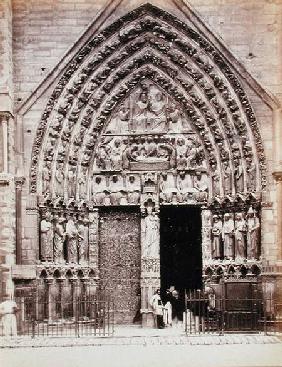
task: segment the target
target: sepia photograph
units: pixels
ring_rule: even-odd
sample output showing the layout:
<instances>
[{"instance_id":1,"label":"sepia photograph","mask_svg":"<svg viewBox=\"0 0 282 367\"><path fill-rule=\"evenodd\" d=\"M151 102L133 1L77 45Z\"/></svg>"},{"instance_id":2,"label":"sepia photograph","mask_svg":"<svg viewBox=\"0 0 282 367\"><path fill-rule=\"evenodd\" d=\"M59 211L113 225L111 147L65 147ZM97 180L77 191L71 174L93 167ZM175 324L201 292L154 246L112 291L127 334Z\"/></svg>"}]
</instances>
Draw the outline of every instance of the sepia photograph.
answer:
<instances>
[{"instance_id":1,"label":"sepia photograph","mask_svg":"<svg viewBox=\"0 0 282 367\"><path fill-rule=\"evenodd\" d=\"M282 367L282 0L0 0L0 367L77 367L86 366L109 367Z\"/></svg>"}]
</instances>

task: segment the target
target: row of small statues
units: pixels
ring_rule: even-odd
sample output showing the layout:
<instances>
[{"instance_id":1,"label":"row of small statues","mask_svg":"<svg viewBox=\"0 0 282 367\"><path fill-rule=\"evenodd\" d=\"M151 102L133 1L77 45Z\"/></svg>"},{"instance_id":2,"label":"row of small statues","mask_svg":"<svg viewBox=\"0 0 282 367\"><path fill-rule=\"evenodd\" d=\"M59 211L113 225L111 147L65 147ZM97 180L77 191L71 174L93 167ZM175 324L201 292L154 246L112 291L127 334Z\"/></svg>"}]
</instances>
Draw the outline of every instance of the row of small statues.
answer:
<instances>
[{"instance_id":1,"label":"row of small statues","mask_svg":"<svg viewBox=\"0 0 282 367\"><path fill-rule=\"evenodd\" d=\"M234 216L230 213L226 213L223 218L218 215L213 215L213 222L211 231L212 237L212 258L217 259L225 258L226 259L258 259L259 255L260 225L260 221L255 211L251 208L250 208L247 214L237 213Z\"/></svg>"},{"instance_id":2,"label":"row of small statues","mask_svg":"<svg viewBox=\"0 0 282 367\"><path fill-rule=\"evenodd\" d=\"M58 214L53 215L49 212L42 214L42 218L40 224L40 235L41 261L52 262L62 264L66 263L87 264L89 247L89 228L88 226L89 222L87 218L83 216L78 216L77 218L71 215L66 218L63 214L57 215Z\"/></svg>"}]
</instances>

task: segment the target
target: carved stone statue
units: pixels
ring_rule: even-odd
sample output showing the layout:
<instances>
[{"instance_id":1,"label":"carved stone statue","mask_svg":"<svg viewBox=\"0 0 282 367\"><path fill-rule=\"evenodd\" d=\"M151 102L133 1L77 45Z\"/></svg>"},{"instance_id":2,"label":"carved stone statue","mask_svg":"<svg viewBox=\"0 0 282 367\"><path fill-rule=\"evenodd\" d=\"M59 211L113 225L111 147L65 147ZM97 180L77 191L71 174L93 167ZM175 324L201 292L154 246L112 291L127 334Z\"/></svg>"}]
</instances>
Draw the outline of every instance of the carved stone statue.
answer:
<instances>
[{"instance_id":1,"label":"carved stone statue","mask_svg":"<svg viewBox=\"0 0 282 367\"><path fill-rule=\"evenodd\" d=\"M144 257L157 258L159 257L159 219L155 213L156 212L153 212L151 207L148 207L147 210L148 215L146 216L144 220L145 224L145 228L144 247L142 256Z\"/></svg>"},{"instance_id":2,"label":"carved stone statue","mask_svg":"<svg viewBox=\"0 0 282 367\"><path fill-rule=\"evenodd\" d=\"M139 176L136 177L132 175L130 175L126 183L126 187L128 194L128 203L131 204L138 204L139 202L141 186L140 184L140 180Z\"/></svg>"},{"instance_id":3,"label":"carved stone statue","mask_svg":"<svg viewBox=\"0 0 282 367\"><path fill-rule=\"evenodd\" d=\"M114 170L121 170L122 168L122 154L123 148L121 142L122 141L118 138L117 137L114 141L114 145L111 151L111 168Z\"/></svg>"},{"instance_id":4,"label":"carved stone statue","mask_svg":"<svg viewBox=\"0 0 282 367\"><path fill-rule=\"evenodd\" d=\"M147 130L147 109L149 101L147 92L146 91L142 91L139 96L138 100L136 102L137 109L136 113L134 117L134 129L139 132L143 132Z\"/></svg>"},{"instance_id":5,"label":"carved stone statue","mask_svg":"<svg viewBox=\"0 0 282 367\"><path fill-rule=\"evenodd\" d=\"M56 192L57 196L62 197L64 197L64 178L63 163L58 163L58 166L55 173L56 188Z\"/></svg>"},{"instance_id":6,"label":"carved stone statue","mask_svg":"<svg viewBox=\"0 0 282 367\"><path fill-rule=\"evenodd\" d=\"M78 193L79 199L85 199L86 195L86 177L87 167L82 167L80 172L78 176Z\"/></svg>"},{"instance_id":7,"label":"carved stone statue","mask_svg":"<svg viewBox=\"0 0 282 367\"><path fill-rule=\"evenodd\" d=\"M243 193L244 191L244 177L243 168L240 161L235 161L235 164L236 166L234 171L236 191L238 193Z\"/></svg>"},{"instance_id":8,"label":"carved stone statue","mask_svg":"<svg viewBox=\"0 0 282 367\"><path fill-rule=\"evenodd\" d=\"M104 190L106 189L106 185L105 178L101 176L93 176L92 190L92 194L93 200L96 205L103 205L105 196Z\"/></svg>"},{"instance_id":9,"label":"carved stone statue","mask_svg":"<svg viewBox=\"0 0 282 367\"><path fill-rule=\"evenodd\" d=\"M78 260L79 264L83 265L87 264L88 246L88 230L89 232L88 225L88 220L82 217L79 217L78 222Z\"/></svg>"},{"instance_id":10,"label":"carved stone statue","mask_svg":"<svg viewBox=\"0 0 282 367\"><path fill-rule=\"evenodd\" d=\"M196 174L194 177L194 188L199 191L198 192L197 195L199 200L206 200L207 198L208 186L207 175L200 172L196 172Z\"/></svg>"},{"instance_id":11,"label":"carved stone statue","mask_svg":"<svg viewBox=\"0 0 282 367\"><path fill-rule=\"evenodd\" d=\"M212 181L213 195L215 196L219 196L220 194L220 177L219 172L216 166L214 165L211 166L212 170Z\"/></svg>"},{"instance_id":12,"label":"carved stone statue","mask_svg":"<svg viewBox=\"0 0 282 367\"><path fill-rule=\"evenodd\" d=\"M183 129L183 125L182 120L183 118L181 110L175 103L171 103L171 105L168 111L168 117L169 127L169 131L177 133L181 132Z\"/></svg>"},{"instance_id":13,"label":"carved stone statue","mask_svg":"<svg viewBox=\"0 0 282 367\"><path fill-rule=\"evenodd\" d=\"M254 162L251 158L246 158L247 164L247 175L248 173L247 180L247 188L249 192L253 192L256 191L256 166Z\"/></svg>"},{"instance_id":14,"label":"carved stone statue","mask_svg":"<svg viewBox=\"0 0 282 367\"><path fill-rule=\"evenodd\" d=\"M110 196L112 205L116 205L120 204L120 200L122 196L121 191L122 190L124 190L123 181L122 177L118 175L113 175L110 181L110 185L109 187L111 194Z\"/></svg>"},{"instance_id":15,"label":"carved stone statue","mask_svg":"<svg viewBox=\"0 0 282 367\"><path fill-rule=\"evenodd\" d=\"M245 220L242 213L237 213L235 216L235 255L236 259L242 259L246 258L246 231L247 229Z\"/></svg>"},{"instance_id":16,"label":"carved stone statue","mask_svg":"<svg viewBox=\"0 0 282 367\"><path fill-rule=\"evenodd\" d=\"M251 208L250 208L247 214L247 258L250 259L257 259L259 255L259 235L260 225L258 217L256 215L255 211Z\"/></svg>"},{"instance_id":17,"label":"carved stone statue","mask_svg":"<svg viewBox=\"0 0 282 367\"><path fill-rule=\"evenodd\" d=\"M224 192L227 194L231 194L232 192L232 174L230 166L230 162L228 161L224 161L223 164L223 176L224 188Z\"/></svg>"},{"instance_id":18,"label":"carved stone statue","mask_svg":"<svg viewBox=\"0 0 282 367\"><path fill-rule=\"evenodd\" d=\"M74 218L71 216L69 216L66 226L67 249L68 261L68 263L77 263L78 261L78 255L77 251L78 241L78 231L74 221Z\"/></svg>"},{"instance_id":19,"label":"carved stone statue","mask_svg":"<svg viewBox=\"0 0 282 367\"><path fill-rule=\"evenodd\" d=\"M75 179L76 177L75 172L75 168L71 167L69 167L68 174L67 179L68 177L68 198L75 198L75 185L76 181Z\"/></svg>"},{"instance_id":20,"label":"carved stone statue","mask_svg":"<svg viewBox=\"0 0 282 367\"><path fill-rule=\"evenodd\" d=\"M164 199L165 199L166 202L170 203L172 200L173 194L178 192L177 191L177 190L175 182L175 178L172 173L163 173L161 177L162 177L162 179L160 183L160 189Z\"/></svg>"},{"instance_id":21,"label":"carved stone statue","mask_svg":"<svg viewBox=\"0 0 282 367\"><path fill-rule=\"evenodd\" d=\"M189 193L191 193L195 192L195 189L193 188L193 184L191 176L187 173L181 172L177 178L177 185L181 199L182 201L186 201Z\"/></svg>"},{"instance_id":22,"label":"carved stone statue","mask_svg":"<svg viewBox=\"0 0 282 367\"><path fill-rule=\"evenodd\" d=\"M65 231L64 227L65 219L63 215L59 216L61 217L56 216L55 220L54 235L54 262L57 263L61 264L65 263L64 256L64 249L63 251L65 236Z\"/></svg>"},{"instance_id":23,"label":"carved stone statue","mask_svg":"<svg viewBox=\"0 0 282 367\"><path fill-rule=\"evenodd\" d=\"M49 162L47 161L44 166L42 172L42 189L45 194L50 192L50 188L51 172L51 162Z\"/></svg>"},{"instance_id":24,"label":"carved stone statue","mask_svg":"<svg viewBox=\"0 0 282 367\"><path fill-rule=\"evenodd\" d=\"M40 223L40 236L41 256L41 260L49 262L49 261L53 261L53 230L52 217L51 213L47 212L47 213L42 214L42 219Z\"/></svg>"},{"instance_id":25,"label":"carved stone statue","mask_svg":"<svg viewBox=\"0 0 282 367\"><path fill-rule=\"evenodd\" d=\"M222 221L219 216L215 215L213 217L213 224L211 232L212 232L212 257L216 259L218 259L222 257Z\"/></svg>"},{"instance_id":26,"label":"carved stone statue","mask_svg":"<svg viewBox=\"0 0 282 367\"><path fill-rule=\"evenodd\" d=\"M234 259L234 221L231 214L227 213L224 216L223 232L224 250L224 257L230 259Z\"/></svg>"}]
</instances>

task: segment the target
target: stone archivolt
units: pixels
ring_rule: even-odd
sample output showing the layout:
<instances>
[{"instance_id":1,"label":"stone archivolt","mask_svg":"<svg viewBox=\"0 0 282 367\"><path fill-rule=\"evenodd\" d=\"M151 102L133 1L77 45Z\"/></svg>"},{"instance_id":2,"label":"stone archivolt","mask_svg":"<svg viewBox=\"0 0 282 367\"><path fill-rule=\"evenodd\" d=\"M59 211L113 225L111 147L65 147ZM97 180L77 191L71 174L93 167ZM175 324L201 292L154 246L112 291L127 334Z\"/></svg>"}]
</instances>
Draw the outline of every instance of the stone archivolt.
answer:
<instances>
[{"instance_id":1,"label":"stone archivolt","mask_svg":"<svg viewBox=\"0 0 282 367\"><path fill-rule=\"evenodd\" d=\"M199 205L211 211L212 218L209 223L203 223L204 238L204 267L206 270L210 260L219 262L226 269L226 263L247 259L254 262L259 258L258 239L252 240L247 228L255 227L259 232L259 218L247 223L249 207L257 208L261 191L266 187L265 160L261 139L254 113L241 84L225 59L212 44L197 32L167 13L153 6L146 4L116 21L88 42L70 62L54 90L42 116L33 148L30 181L30 191L41 195L46 206L68 207L71 203L79 208L87 208L112 205L140 205L143 215L148 204L152 202L157 213L159 205L174 204ZM69 228L68 241L78 230L78 221L83 226L83 220L76 216L75 223L65 217L64 226ZM79 261L79 249L77 244L68 248L68 259L75 263ZM50 226L43 217L43 229L60 232L58 228ZM66 260L55 248L53 256ZM47 252L42 255L47 262L51 254ZM49 242L47 236L43 236L41 243ZM256 249L247 249L256 242ZM231 222L227 223L227 215L231 215Z\"/></svg>"}]
</instances>

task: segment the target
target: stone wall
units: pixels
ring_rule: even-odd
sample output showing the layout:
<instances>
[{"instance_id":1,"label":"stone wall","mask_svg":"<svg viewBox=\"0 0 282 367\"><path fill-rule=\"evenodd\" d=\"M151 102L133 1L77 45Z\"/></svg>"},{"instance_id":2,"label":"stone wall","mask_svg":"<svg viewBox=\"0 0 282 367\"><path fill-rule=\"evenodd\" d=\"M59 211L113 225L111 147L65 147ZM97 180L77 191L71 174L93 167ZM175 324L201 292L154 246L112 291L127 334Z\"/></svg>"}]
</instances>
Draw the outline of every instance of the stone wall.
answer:
<instances>
[{"instance_id":1,"label":"stone wall","mask_svg":"<svg viewBox=\"0 0 282 367\"><path fill-rule=\"evenodd\" d=\"M95 1L91 0L13 0L13 55L15 70L14 78L16 95L16 101L23 100L31 93L56 65L66 51L71 47L88 25L96 17L98 12L108 2L104 0ZM219 36L230 50L243 64L250 73L266 88L282 100L282 2L278 0L191 0L186 2L191 4L212 31ZM168 3L164 0L159 2Z\"/></svg>"}]
</instances>

